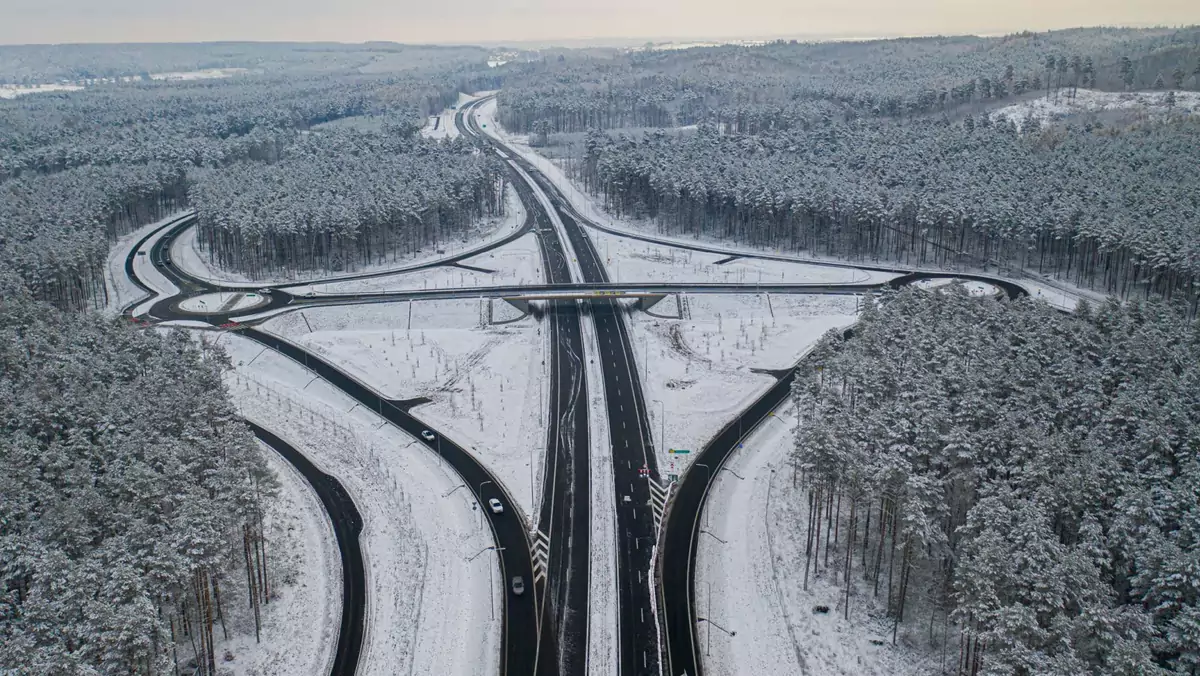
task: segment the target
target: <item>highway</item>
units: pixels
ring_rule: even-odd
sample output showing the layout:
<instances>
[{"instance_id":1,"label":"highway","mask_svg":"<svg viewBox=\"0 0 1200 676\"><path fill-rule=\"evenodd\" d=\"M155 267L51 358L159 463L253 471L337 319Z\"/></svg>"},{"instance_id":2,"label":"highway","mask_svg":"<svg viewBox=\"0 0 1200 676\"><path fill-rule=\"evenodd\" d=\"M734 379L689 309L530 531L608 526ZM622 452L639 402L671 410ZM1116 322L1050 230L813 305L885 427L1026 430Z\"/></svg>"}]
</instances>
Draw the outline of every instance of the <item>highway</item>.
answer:
<instances>
[{"instance_id":1,"label":"highway","mask_svg":"<svg viewBox=\"0 0 1200 676\"><path fill-rule=\"evenodd\" d=\"M786 371L772 387L729 423L700 451L691 467L705 467L704 471L686 472L677 484L664 522L659 560L657 564L659 603L664 610L663 629L667 667L665 673L701 676L703 669L695 607L695 567L700 525L705 502L716 475L738 445L787 400L798 371L804 365L802 361ZM1009 299L1015 299L1028 294L1017 285L993 278L975 277L1003 288ZM902 285L926 277L922 274L910 279L896 280ZM854 334L852 326L844 331L846 338Z\"/></svg>"},{"instance_id":2,"label":"highway","mask_svg":"<svg viewBox=\"0 0 1200 676\"><path fill-rule=\"evenodd\" d=\"M543 625L554 638L556 665L561 676L585 676L587 672L591 523L588 410L588 394L579 306L574 300L551 299L547 307L550 353L550 394L543 490L536 537L544 537L548 542L549 556L545 597L548 601ZM570 285L572 280L567 255L549 216L533 196L530 187L518 173L510 170L512 182L533 221L544 269L550 285ZM476 135L478 131L469 127L470 112L478 103L473 102L455 113L455 123L461 134Z\"/></svg>"},{"instance_id":3,"label":"highway","mask_svg":"<svg viewBox=\"0 0 1200 676\"><path fill-rule=\"evenodd\" d=\"M517 504L497 479L467 450L435 431L435 440L426 440L419 435L430 427L412 416L395 402L382 397L366 385L347 375L325 360L282 338L248 327L238 333L288 356L345 393L364 407L373 411L423 444L453 467L481 506L493 497L508 505ZM501 515L485 519L491 528L500 553L501 579L504 583L501 642L503 648L500 674L516 676L549 673L538 667L538 643L537 590L518 597L509 591L509 581L519 575L527 581L534 580L530 544L524 522L515 508Z\"/></svg>"},{"instance_id":4,"label":"highway","mask_svg":"<svg viewBox=\"0 0 1200 676\"><path fill-rule=\"evenodd\" d=\"M540 592L534 580L530 541L525 523L517 510L508 510L503 517L487 519L499 551L503 596L500 668L500 676L552 676L555 672L553 663L539 662L540 620L536 611ZM240 334L290 357L433 450L455 469L481 506L494 497L509 505L516 505L501 483L468 452L441 433L413 417L394 402L386 399L321 358L285 340L249 327L242 327ZM169 257L169 242L193 222L188 218L165 225L170 231L152 247L149 257L158 270L181 290L180 294L160 300L152 307L150 315L155 318L198 318L174 309L181 299L200 293L211 293L218 289L176 267ZM361 647L363 619L367 601L366 582L361 563L347 558L343 550L344 587L362 591L347 597L348 605L343 606L343 625L350 617L352 622L347 640ZM336 676L354 676L359 656L358 647L337 653L342 656ZM126 261L126 272L141 289L150 290L135 274L133 262L148 236L130 251ZM533 589L531 593L516 597L509 590L511 578L521 575ZM424 440L419 433L429 428L436 434L433 441ZM287 303L286 295L272 298L272 303ZM298 471L305 472L303 464L292 463ZM297 456L282 454L290 462ZM155 315L155 309L167 316ZM339 520L332 512L330 520Z\"/></svg>"},{"instance_id":5,"label":"highway","mask_svg":"<svg viewBox=\"0 0 1200 676\"><path fill-rule=\"evenodd\" d=\"M590 504L588 389L584 359L599 360L613 462L616 517L619 671L623 676L699 674L703 667L697 653L692 590L697 522L713 475L742 438L788 397L795 367L705 447L693 465L708 465L709 472L688 472L676 487L671 509L664 514L666 492L656 464L656 451L625 314L633 309L620 299L680 293L759 293L860 294L901 287L922 279L953 277L994 283L1012 298L1025 292L1017 284L983 275L912 271L884 284L610 283L601 258L582 225L602 227L581 217L547 177L511 149L481 134L471 114L483 99L460 109L454 120L462 132L481 138L508 166L528 215L519 234L477 249L461 258L501 246L516 236L536 231L547 282L538 285L412 290L374 293L294 295L279 288L297 285L225 286L194 277L176 267L170 257L170 243L195 221L186 216L166 224L167 233L149 250L150 261L181 293L154 302L148 317L158 320L198 319L228 328L240 313L198 313L179 310L181 299L221 291L263 292L269 303L240 314L323 306L457 298L542 299L546 307L551 382L546 457L535 529L519 518L489 519L500 554L503 580L522 575L533 590L522 597L504 593L501 675L583 675L588 672ZM248 322L232 326L244 335L291 357L416 438L428 427L397 405L318 357L283 339L253 329ZM433 443L421 440L453 466L482 505L490 496L515 505L500 483L467 451L438 433ZM596 328L599 353L585 352L581 322L589 315ZM135 275L133 258L153 233L135 245L126 262L126 271L139 287L149 290ZM772 258L669 243L678 246L747 257ZM342 668L352 675L357 658L356 648ZM335 278L352 279L398 274L391 271ZM443 260L411 267L415 271L449 263ZM365 580L350 581L365 595ZM362 642L361 607L357 640ZM904 273L901 269L865 268Z\"/></svg>"},{"instance_id":6,"label":"highway","mask_svg":"<svg viewBox=\"0 0 1200 676\"><path fill-rule=\"evenodd\" d=\"M617 510L617 566L619 658L620 673L627 676L660 673L659 643L651 565L662 505L661 483L636 361L624 316L625 308L614 298L599 297L590 304L600 345L600 354L588 356L601 361L612 453ZM533 165L521 159L515 151L509 149L502 156L533 179L552 205L567 237L585 285L608 285L608 277L598 253L557 190ZM499 143L475 130L475 135L495 146Z\"/></svg>"}]
</instances>

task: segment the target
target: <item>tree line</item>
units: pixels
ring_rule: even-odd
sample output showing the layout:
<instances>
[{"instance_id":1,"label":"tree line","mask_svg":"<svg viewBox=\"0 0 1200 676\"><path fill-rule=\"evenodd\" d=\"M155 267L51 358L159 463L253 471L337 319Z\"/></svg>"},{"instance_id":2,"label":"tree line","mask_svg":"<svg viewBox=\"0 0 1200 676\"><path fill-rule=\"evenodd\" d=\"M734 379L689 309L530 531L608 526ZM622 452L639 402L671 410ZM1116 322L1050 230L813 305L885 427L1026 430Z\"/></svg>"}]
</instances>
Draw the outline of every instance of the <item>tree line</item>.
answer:
<instances>
[{"instance_id":1,"label":"tree line","mask_svg":"<svg viewBox=\"0 0 1200 676\"><path fill-rule=\"evenodd\" d=\"M505 175L497 162L466 140L438 141L421 138L411 131L386 128L381 134L335 128L305 135L287 149L276 163L240 162L203 174L188 194L198 213L198 236L202 249L215 265L259 278L299 271L346 271L365 265L380 264L462 236L483 217L502 214Z\"/></svg>"},{"instance_id":2,"label":"tree line","mask_svg":"<svg viewBox=\"0 0 1200 676\"><path fill-rule=\"evenodd\" d=\"M808 584L818 577L843 585L842 614L873 605L892 622L892 637L941 655L942 674L1195 674L1200 667L1200 587L1195 557L1200 549L1200 406L1200 327L1179 308L1161 301L1106 304L1065 315L1041 303L980 301L961 292L935 293L913 289L868 304L851 337L829 334L806 361L792 391L799 410L794 458L800 470L809 511L808 523L793 524L806 549L805 560L790 563Z\"/></svg>"},{"instance_id":3,"label":"tree line","mask_svg":"<svg viewBox=\"0 0 1200 676\"><path fill-rule=\"evenodd\" d=\"M639 51L605 60L585 57L507 65L499 106L499 121L514 132L530 133L535 123L548 124L552 132L581 132L591 128L683 126L705 122L732 124L733 130L744 132L778 128L789 122L788 110L798 103L821 101L836 105L841 115L903 118L974 109L1036 93L1068 95L1079 87L1112 91L1175 87L1200 90L1200 27L1175 29L1082 29L1044 33L1027 32L994 38L968 36L815 43L777 41L760 46L726 46L659 51ZM742 122L749 113L754 123Z\"/></svg>"},{"instance_id":4,"label":"tree line","mask_svg":"<svg viewBox=\"0 0 1200 676\"><path fill-rule=\"evenodd\" d=\"M710 126L688 135L646 134L640 139L589 133L575 168L576 177L618 215L653 219L661 233L716 237L867 262L882 261L956 269L998 267L1056 274L1078 285L1127 297L1137 294L1189 298L1195 307L1200 264L1200 166L1190 159L1200 153L1200 121L1189 117L1123 129L1083 126L1043 128L1038 124L1017 125L985 116L953 124L938 120L898 122L867 120L845 122L827 117L777 132L761 134L721 134Z\"/></svg>"},{"instance_id":5,"label":"tree line","mask_svg":"<svg viewBox=\"0 0 1200 676\"><path fill-rule=\"evenodd\" d=\"M356 116L377 117L398 136L409 137L428 113L456 101L462 71L421 71L399 75L315 75L286 78L265 76L169 84L108 83L69 93L40 94L0 101L0 267L18 273L35 296L71 310L106 305L104 270L109 246L122 235L189 205L189 192L198 175L240 162L277 163L304 132L324 122ZM254 180L225 186L236 191ZM241 173L256 173L248 164ZM452 221L457 212L440 216Z\"/></svg>"},{"instance_id":6,"label":"tree line","mask_svg":"<svg viewBox=\"0 0 1200 676\"><path fill-rule=\"evenodd\" d=\"M214 631L227 632L231 618L252 615L259 627L258 605L269 601L273 568L263 530L263 514L277 488L255 440L237 416L220 377L228 359L217 349L193 342L186 334L143 331L92 313L65 313L32 298L14 276L0 274L0 420L0 607L0 671L16 675L119 674L123 676L192 673L210 676L217 674Z\"/></svg>"}]
</instances>

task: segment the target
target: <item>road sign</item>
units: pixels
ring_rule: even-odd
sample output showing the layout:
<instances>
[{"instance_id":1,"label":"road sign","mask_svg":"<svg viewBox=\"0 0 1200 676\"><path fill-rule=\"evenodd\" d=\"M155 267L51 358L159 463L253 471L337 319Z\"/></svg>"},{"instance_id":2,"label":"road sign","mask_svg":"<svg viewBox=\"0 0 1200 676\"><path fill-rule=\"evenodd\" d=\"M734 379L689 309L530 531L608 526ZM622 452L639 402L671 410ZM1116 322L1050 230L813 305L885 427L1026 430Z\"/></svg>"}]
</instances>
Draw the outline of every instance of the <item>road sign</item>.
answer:
<instances>
[{"instance_id":1,"label":"road sign","mask_svg":"<svg viewBox=\"0 0 1200 676\"><path fill-rule=\"evenodd\" d=\"M688 449L670 449L667 451L671 454L690 454L692 450Z\"/></svg>"},{"instance_id":2,"label":"road sign","mask_svg":"<svg viewBox=\"0 0 1200 676\"><path fill-rule=\"evenodd\" d=\"M679 478L678 474L667 474L668 482L677 482Z\"/></svg>"}]
</instances>

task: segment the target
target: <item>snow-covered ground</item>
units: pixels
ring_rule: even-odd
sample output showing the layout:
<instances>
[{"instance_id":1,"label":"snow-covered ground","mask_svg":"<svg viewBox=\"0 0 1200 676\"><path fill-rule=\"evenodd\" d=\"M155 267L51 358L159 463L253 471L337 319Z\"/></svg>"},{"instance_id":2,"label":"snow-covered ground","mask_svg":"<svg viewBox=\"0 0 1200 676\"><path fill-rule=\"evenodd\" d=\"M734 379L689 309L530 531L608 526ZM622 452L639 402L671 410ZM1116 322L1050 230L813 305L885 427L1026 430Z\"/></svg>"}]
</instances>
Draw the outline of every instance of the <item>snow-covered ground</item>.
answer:
<instances>
[{"instance_id":1,"label":"snow-covered ground","mask_svg":"<svg viewBox=\"0 0 1200 676\"><path fill-rule=\"evenodd\" d=\"M150 80L179 81L186 81L212 79L220 79L248 73L250 71L245 68L211 68L201 70L181 72L172 72L154 73L150 74Z\"/></svg>"},{"instance_id":2,"label":"snow-covered ground","mask_svg":"<svg viewBox=\"0 0 1200 676\"><path fill-rule=\"evenodd\" d=\"M916 281L913 285L918 288L933 290L946 289L953 285L959 286L969 295L977 297L987 297L1000 295L1003 293L1000 288L992 284L973 280L962 280L950 277L926 279Z\"/></svg>"},{"instance_id":3,"label":"snow-covered ground","mask_svg":"<svg viewBox=\"0 0 1200 676\"><path fill-rule=\"evenodd\" d=\"M229 353L235 367L226 378L232 397L244 416L276 432L326 472L338 478L353 499L365 522L361 540L367 567L368 606L367 633L358 672L365 675L438 674L469 676L498 671L503 584L495 555L467 559L494 544L482 511L466 491L452 491L462 480L422 444L393 427L293 361L236 334L224 334L216 339ZM320 576L320 570L303 570L302 576ZM322 673L318 670L293 670L285 673Z\"/></svg>"},{"instance_id":4,"label":"snow-covered ground","mask_svg":"<svg viewBox=\"0 0 1200 676\"><path fill-rule=\"evenodd\" d=\"M866 283L894 278L893 274L867 271L846 267L819 266L804 263L748 258L739 258L726 262L728 255L694 251L614 235L589 227L587 231L603 260L613 282L638 282L765 283L820 283L825 284Z\"/></svg>"},{"instance_id":5,"label":"snow-covered ground","mask_svg":"<svg viewBox=\"0 0 1200 676\"><path fill-rule=\"evenodd\" d=\"M267 304L270 300L265 296L255 293L231 292L220 292L191 297L179 303L179 309L187 312L204 313L208 312L215 313L235 312L245 310L249 310Z\"/></svg>"},{"instance_id":6,"label":"snow-covered ground","mask_svg":"<svg viewBox=\"0 0 1200 676\"><path fill-rule=\"evenodd\" d=\"M505 195L505 214L482 220L464 238L448 240L405 257L397 257L392 261L383 264L362 266L350 272L313 277L310 271L298 276L294 271L265 279L253 280L240 273L223 269L209 262L207 255L200 251L196 228L187 228L172 244L171 255L175 265L188 274L218 286L244 286L250 284L272 284L305 283L310 279L330 279L391 271L399 272L449 259L468 252L485 249L522 228L525 221L525 210L515 189L508 186Z\"/></svg>"},{"instance_id":7,"label":"snow-covered ground","mask_svg":"<svg viewBox=\"0 0 1200 676\"><path fill-rule=\"evenodd\" d=\"M591 496L589 577L588 676L613 676L619 673L617 623L617 595L616 499L610 431L608 427L602 364L589 359L585 365L588 390L589 482ZM585 351L591 354L599 353L599 342L593 318L589 314L581 322Z\"/></svg>"},{"instance_id":8,"label":"snow-covered ground","mask_svg":"<svg viewBox=\"0 0 1200 676\"><path fill-rule=\"evenodd\" d=\"M317 496L303 476L266 445L260 443L269 466L279 480L278 498L272 504L266 520L266 535L270 546L269 559L276 584L269 604L262 605L262 641L256 644L252 617L246 608L249 603L243 576L242 584L222 585L221 592L230 632L230 640L224 640L221 629L214 630L217 657L230 676L290 676L294 674L318 674L327 672L334 656L338 634L341 609L341 562L331 524Z\"/></svg>"},{"instance_id":9,"label":"snow-covered ground","mask_svg":"<svg viewBox=\"0 0 1200 676\"><path fill-rule=\"evenodd\" d=\"M1200 92L1174 90L1175 107L1169 108L1168 91L1134 92L1107 92L1079 89L1072 101L1067 95L1067 90L1060 91L1058 95L1044 96L1000 108L990 113L992 120L1007 119L1021 126L1031 117L1044 126L1076 114L1116 111L1161 115L1170 111L1176 114L1195 114L1200 112Z\"/></svg>"},{"instance_id":10,"label":"snow-covered ground","mask_svg":"<svg viewBox=\"0 0 1200 676\"><path fill-rule=\"evenodd\" d=\"M60 91L64 91L68 92L81 90L84 86L67 84L40 84L30 85L0 84L0 99L11 99L19 96L37 93Z\"/></svg>"},{"instance_id":11,"label":"snow-covered ground","mask_svg":"<svg viewBox=\"0 0 1200 676\"><path fill-rule=\"evenodd\" d=\"M630 322L634 351L642 379L661 474L682 474L688 464L709 440L775 382L774 377L751 369L788 369L828 330L847 326L856 318L856 299L852 296L838 296L745 294L741 295L687 295L685 319L661 319L635 311ZM652 309L656 314L679 315L677 297L671 297ZM670 454L668 449L687 449L691 454Z\"/></svg>"},{"instance_id":12,"label":"snow-covered ground","mask_svg":"<svg viewBox=\"0 0 1200 676\"><path fill-rule=\"evenodd\" d=\"M505 285L538 284L544 279L536 235L530 233L500 247L464 260L458 265L448 265L406 273L323 284L300 285L286 289L294 293L336 294L373 293L426 289L478 287Z\"/></svg>"},{"instance_id":13,"label":"snow-covered ground","mask_svg":"<svg viewBox=\"0 0 1200 676\"><path fill-rule=\"evenodd\" d=\"M546 437L545 416L549 394L546 384L546 330L532 317L501 326L486 326L487 301L457 300L311 308L270 319L263 328L314 351L390 399L430 398L431 402L413 408L411 413L474 453L497 477L530 518L536 514Z\"/></svg>"},{"instance_id":14,"label":"snow-covered ground","mask_svg":"<svg viewBox=\"0 0 1200 676\"><path fill-rule=\"evenodd\" d=\"M807 495L794 477L789 457L793 447L794 405L790 402L763 423L725 465L735 472L719 472L705 506L697 550L695 605L697 615L706 619L697 625L704 672L716 676L739 676L743 674L806 674L810 676L912 675L938 672L936 656L924 658L905 646L891 647L890 624L872 616L870 593L852 594L850 620L844 619L844 589L831 584L828 576L810 578L808 591L803 590L806 510ZM817 605L827 606L831 611L820 615L812 610Z\"/></svg>"},{"instance_id":15,"label":"snow-covered ground","mask_svg":"<svg viewBox=\"0 0 1200 676\"><path fill-rule=\"evenodd\" d=\"M460 92L455 108L447 108L437 115L428 117L427 123L420 131L421 135L430 138L455 138L459 136L459 132L454 122L454 118L457 112L464 104L476 99L478 97ZM434 120L437 120L437 129L434 128Z\"/></svg>"},{"instance_id":16,"label":"snow-covered ground","mask_svg":"<svg viewBox=\"0 0 1200 676\"><path fill-rule=\"evenodd\" d=\"M124 267L126 259L132 248L140 239L150 232L177 218L185 212L178 212L156 222L144 226L118 239L111 249L106 264L105 282L108 295L108 303L104 312L117 313L127 305L142 297L145 293L130 280L126 274Z\"/></svg>"}]
</instances>

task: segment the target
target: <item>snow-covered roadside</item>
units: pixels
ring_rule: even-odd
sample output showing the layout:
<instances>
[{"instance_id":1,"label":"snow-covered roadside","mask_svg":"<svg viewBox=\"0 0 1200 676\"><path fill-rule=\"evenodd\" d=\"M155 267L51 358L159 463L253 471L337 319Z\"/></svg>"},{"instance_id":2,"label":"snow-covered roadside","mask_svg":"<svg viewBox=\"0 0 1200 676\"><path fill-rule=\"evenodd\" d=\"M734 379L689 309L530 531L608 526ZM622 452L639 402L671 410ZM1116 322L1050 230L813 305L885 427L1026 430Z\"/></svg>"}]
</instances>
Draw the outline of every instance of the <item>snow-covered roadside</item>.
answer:
<instances>
[{"instance_id":1,"label":"snow-covered roadside","mask_svg":"<svg viewBox=\"0 0 1200 676\"><path fill-rule=\"evenodd\" d=\"M653 317L637 311L631 315L633 350L640 371L661 474L681 474L705 444L776 381L772 375L754 371L789 369L827 330L848 326L856 318L856 298L849 296L743 294L745 295L687 295L685 320ZM678 314L677 299L671 298L652 308L656 314ZM688 454L668 454L669 449L686 449Z\"/></svg>"},{"instance_id":2,"label":"snow-covered roadside","mask_svg":"<svg viewBox=\"0 0 1200 676\"><path fill-rule=\"evenodd\" d=\"M147 239L138 250L146 255L137 255L134 259L134 272L142 282L154 292L149 298L137 306L132 313L134 317L146 314L149 310L160 298L173 296L179 294L179 289L154 266L150 259L150 252L156 243L166 234L169 229L164 228Z\"/></svg>"},{"instance_id":3,"label":"snow-covered roadside","mask_svg":"<svg viewBox=\"0 0 1200 676\"><path fill-rule=\"evenodd\" d=\"M288 288L293 293L335 294L376 293L409 290L535 284L543 282L543 274L536 235L530 233L500 247L465 260L457 265L449 265L406 273L324 284L312 284Z\"/></svg>"},{"instance_id":4,"label":"snow-covered roadside","mask_svg":"<svg viewBox=\"0 0 1200 676\"><path fill-rule=\"evenodd\" d=\"M110 251L106 266L105 282L108 295L108 303L103 312L117 314L127 305L142 297L145 293L130 280L126 274L124 265L129 254L136 243L150 232L187 213L185 210L170 215L156 222L144 226L119 238Z\"/></svg>"},{"instance_id":5,"label":"snow-covered roadside","mask_svg":"<svg viewBox=\"0 0 1200 676\"><path fill-rule=\"evenodd\" d=\"M499 665L501 586L495 556L482 556L470 562L466 559L494 544L480 510L469 493L453 490L462 481L423 446L286 357L233 333L218 339L236 366L227 378L232 397L244 416L280 434L324 471L337 477L352 497L365 522L361 537L367 569L368 608L367 633L358 671L365 676L433 673L466 676L495 672Z\"/></svg>"},{"instance_id":6,"label":"snow-covered roadside","mask_svg":"<svg viewBox=\"0 0 1200 676\"><path fill-rule=\"evenodd\" d=\"M806 494L795 479L789 459L793 445L794 405L791 401L766 420L725 463L733 472L718 472L704 508L696 561L695 606L697 616L705 618L697 627L705 673L720 676L747 674L807 674L811 676L913 675L937 672L936 664L903 647L890 646L890 625L871 616L868 594L852 594L850 620L844 620L844 589L830 584L827 578L810 577L808 591L803 590L806 510ZM831 612L814 613L814 606L826 606Z\"/></svg>"},{"instance_id":7,"label":"snow-covered roadside","mask_svg":"<svg viewBox=\"0 0 1200 676\"><path fill-rule=\"evenodd\" d=\"M546 438L545 403L549 388L545 384L545 328L531 317L501 326L485 326L488 305L475 299L312 308L272 318L262 328L314 351L390 399L430 398L431 402L413 408L410 412L468 449L495 474L526 514L534 520Z\"/></svg>"},{"instance_id":8,"label":"snow-covered roadside","mask_svg":"<svg viewBox=\"0 0 1200 676\"><path fill-rule=\"evenodd\" d=\"M856 284L888 281L898 275L846 267L822 266L796 262L749 258L733 258L724 254L703 252L662 245L610 234L590 227L587 231L603 261L613 282L675 282L767 284L774 283Z\"/></svg>"},{"instance_id":9,"label":"snow-covered roadside","mask_svg":"<svg viewBox=\"0 0 1200 676\"><path fill-rule=\"evenodd\" d=\"M457 110L467 103L476 99L476 96L460 92L455 108L446 108L437 115L428 117L426 125L419 131L423 137L436 139L447 138L451 139L456 138L460 135L454 121ZM435 130L433 122L436 118L438 127Z\"/></svg>"},{"instance_id":10,"label":"snow-covered roadside","mask_svg":"<svg viewBox=\"0 0 1200 676\"><path fill-rule=\"evenodd\" d=\"M525 209L515 189L506 185L505 198L505 213L500 216L483 219L464 238L448 240L405 257L396 257L393 261L382 264L361 266L350 272L328 275L314 280L334 280L363 275L394 272L399 273L449 260L472 252L485 250L520 230L525 224ZM171 255L176 266L187 274L217 286L230 286L300 284L307 288L308 278L292 274L255 280L236 272L223 269L210 263L207 257L200 249L196 228L192 227L181 233L172 244Z\"/></svg>"},{"instance_id":11,"label":"snow-covered roadside","mask_svg":"<svg viewBox=\"0 0 1200 676\"><path fill-rule=\"evenodd\" d=\"M272 547L272 568L284 567L283 579L277 579L270 603L262 606L263 619L262 640L256 644L252 617L244 609L248 602L243 585L221 588L231 632L230 640L222 640L222 632L215 631L217 659L224 660L227 652L233 659L221 662L221 668L229 670L230 676L290 676L294 674L320 674L328 672L336 647L341 609L341 563L332 526L318 498L304 477L271 449L260 442L266 462L279 481L279 493L267 516L267 539Z\"/></svg>"},{"instance_id":12,"label":"snow-covered roadside","mask_svg":"<svg viewBox=\"0 0 1200 676\"><path fill-rule=\"evenodd\" d=\"M601 364L589 359L585 366L588 386L590 519L589 594L588 599L589 611L587 676L615 676L619 673L617 596L616 493L610 437L607 421L604 382ZM599 342L593 317L589 313L581 322L585 352L599 355Z\"/></svg>"}]
</instances>

